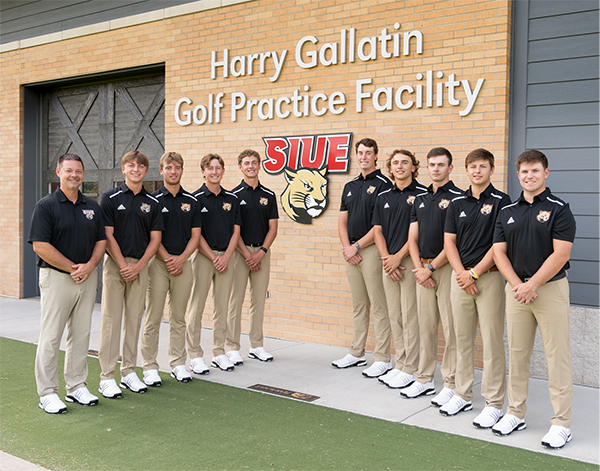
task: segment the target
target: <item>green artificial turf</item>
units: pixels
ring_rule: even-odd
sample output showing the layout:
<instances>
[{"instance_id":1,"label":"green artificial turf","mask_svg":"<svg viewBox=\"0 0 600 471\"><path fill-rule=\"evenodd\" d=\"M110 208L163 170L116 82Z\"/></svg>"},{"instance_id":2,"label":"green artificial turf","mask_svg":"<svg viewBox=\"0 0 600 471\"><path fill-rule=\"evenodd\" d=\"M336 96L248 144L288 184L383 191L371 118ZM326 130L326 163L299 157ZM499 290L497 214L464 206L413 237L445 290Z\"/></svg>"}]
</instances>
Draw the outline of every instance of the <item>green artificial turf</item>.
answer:
<instances>
[{"instance_id":1,"label":"green artificial turf","mask_svg":"<svg viewBox=\"0 0 600 471\"><path fill-rule=\"evenodd\" d=\"M0 449L53 470L266 470L270 469L305 470L438 470L472 469L509 470L599 469L595 465L380 420L287 399L199 380L186 384L178 383L163 374L163 386L140 395L126 391L120 400L101 399L99 405L89 408L70 403L67 414L51 415L39 410L33 370L36 346L2 338L0 342ZM95 393L100 372L97 359L89 358L89 390ZM61 388L59 396L64 397L61 351Z\"/></svg>"}]
</instances>

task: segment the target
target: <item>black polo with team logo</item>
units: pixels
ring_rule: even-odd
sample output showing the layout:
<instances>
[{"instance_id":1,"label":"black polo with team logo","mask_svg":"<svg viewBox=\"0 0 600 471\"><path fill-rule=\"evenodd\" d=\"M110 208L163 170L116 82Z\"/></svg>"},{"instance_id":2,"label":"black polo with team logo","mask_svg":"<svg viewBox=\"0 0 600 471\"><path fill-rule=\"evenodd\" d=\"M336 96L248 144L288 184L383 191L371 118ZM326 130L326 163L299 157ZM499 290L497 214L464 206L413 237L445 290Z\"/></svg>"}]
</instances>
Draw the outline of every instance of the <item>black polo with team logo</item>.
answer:
<instances>
[{"instance_id":1,"label":"black polo with team logo","mask_svg":"<svg viewBox=\"0 0 600 471\"><path fill-rule=\"evenodd\" d=\"M418 194L413 205L411 215L411 222L418 222L419 234L418 238L420 253L420 257L426 259L432 259L438 256L443 249L444 241L444 230L447 210L450 205L451 200L464 194L463 190L457 188L451 180L434 192L433 191L433 184L429 186L426 192Z\"/></svg>"},{"instance_id":2,"label":"black polo with team logo","mask_svg":"<svg viewBox=\"0 0 600 471\"><path fill-rule=\"evenodd\" d=\"M124 182L118 187L108 191L102 196L101 207L105 226L114 227L113 234L118 244L123 257L141 258L144 254L150 241L150 232L155 231L162 231L164 227L160 204L157 199L146 191L143 187L139 193L134 194Z\"/></svg>"},{"instance_id":3,"label":"black polo with team logo","mask_svg":"<svg viewBox=\"0 0 600 471\"><path fill-rule=\"evenodd\" d=\"M242 222L239 207L239 202L237 196L221 187L221 191L216 195L209 190L205 183L201 188L194 193L199 205L202 219L202 235L212 250L219 251L226 251L234 231L234 225L242 226Z\"/></svg>"},{"instance_id":4,"label":"black polo with team logo","mask_svg":"<svg viewBox=\"0 0 600 471\"><path fill-rule=\"evenodd\" d=\"M41 199L35 206L32 214L31 225L28 240L30 244L34 242L42 242L49 243L64 256L75 264L87 263L90 259L96 243L106 239L105 230L100 207L96 201L78 192L78 197L74 205L65 195L59 187L55 192ZM56 268L38 256L38 266L51 268L66 273Z\"/></svg>"},{"instance_id":5,"label":"black polo with team logo","mask_svg":"<svg viewBox=\"0 0 600 471\"><path fill-rule=\"evenodd\" d=\"M256 246L261 246L269 230L269 222L270 220L279 218L276 198L275 194L259 183L255 189L243 180L240 184L232 191L238 198L242 222L241 235L245 245Z\"/></svg>"},{"instance_id":6,"label":"black polo with team logo","mask_svg":"<svg viewBox=\"0 0 600 471\"><path fill-rule=\"evenodd\" d=\"M201 215L197 200L192 194L186 191L181 187L175 196L164 185L152 195L160 202L164 225L164 229L162 233L162 244L167 252L171 255L177 256L182 254L187 246L191 237L191 232L192 228L201 227Z\"/></svg>"},{"instance_id":7,"label":"black polo with team logo","mask_svg":"<svg viewBox=\"0 0 600 471\"><path fill-rule=\"evenodd\" d=\"M492 246L494 229L497 216L501 209L511 203L510 198L504 193L499 191L490 183L480 195L479 199L474 197L469 187L464 196L460 196L453 199L447 211L445 226L445 233L457 234L456 245L464 268L473 268L481 261Z\"/></svg>"},{"instance_id":8,"label":"black polo with team logo","mask_svg":"<svg viewBox=\"0 0 600 471\"><path fill-rule=\"evenodd\" d=\"M393 255L399 251L407 243L412 207L417 195L428 190L413 179L407 187L401 190L394 184L390 189L382 191L377 198L372 224L377 225L382 227L382 232L387 244L388 252Z\"/></svg>"},{"instance_id":9,"label":"black polo with team logo","mask_svg":"<svg viewBox=\"0 0 600 471\"><path fill-rule=\"evenodd\" d=\"M554 252L553 239L574 242L576 227L575 219L567 203L551 194L550 189L546 188L543 192L536 196L531 204L524 199L522 193L516 202L503 208L500 212L496 223L493 243L507 242L507 254L514 270L521 280L532 277L539 269L549 256ZM550 281L555 281L563 278L570 265L568 261Z\"/></svg>"},{"instance_id":10,"label":"black polo with team logo","mask_svg":"<svg viewBox=\"0 0 600 471\"><path fill-rule=\"evenodd\" d=\"M380 170L376 170L363 177L361 173L355 178L345 184L341 201L340 211L348 211L348 217L347 230L351 244L362 238L373 227L372 220L374 210L377 197L382 191L389 189L392 185L391 181L382 175Z\"/></svg>"}]
</instances>

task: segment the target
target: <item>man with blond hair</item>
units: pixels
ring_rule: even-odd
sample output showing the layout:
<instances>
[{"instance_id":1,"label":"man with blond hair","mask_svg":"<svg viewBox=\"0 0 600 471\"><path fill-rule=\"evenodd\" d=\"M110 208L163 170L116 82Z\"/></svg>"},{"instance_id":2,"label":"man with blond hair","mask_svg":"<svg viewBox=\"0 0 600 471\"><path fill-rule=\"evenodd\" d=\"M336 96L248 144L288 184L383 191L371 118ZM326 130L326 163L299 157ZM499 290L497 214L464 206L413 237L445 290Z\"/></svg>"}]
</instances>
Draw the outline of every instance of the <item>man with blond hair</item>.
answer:
<instances>
[{"instance_id":1,"label":"man with blond hair","mask_svg":"<svg viewBox=\"0 0 600 471\"><path fill-rule=\"evenodd\" d=\"M194 282L191 296L186 338L191 369L196 374L207 374L209 371L203 359L203 350L200 344L202 325L202 317L209 290L213 284L213 317L212 366L223 371L233 371L235 366L228 358L225 351L228 305L234 275L231 259L238 244L241 222L238 199L236 195L222 188L221 181L225 172L224 160L218 154L206 154L201 161L201 169L206 183L193 194L197 198L202 216L202 232L197 253L192 263Z\"/></svg>"},{"instance_id":2,"label":"man with blond hair","mask_svg":"<svg viewBox=\"0 0 600 471\"><path fill-rule=\"evenodd\" d=\"M476 149L468 154L465 160L465 169L471 184L465 195L453 199L448 209L445 226L444 247L446 255L453 269L451 284L451 301L457 344L457 364L454 395L451 400L440 408L440 413L448 417L472 409L474 374L474 354L476 331L478 320L483 344L483 372L481 392L485 399L485 406L473 422L474 427L489 429L501 418L506 388L504 333L504 281L494 263L492 249L493 232L497 216L501 209L511 203L508 195L497 190L490 181L495 169L493 154L485 149Z\"/></svg>"},{"instance_id":3,"label":"man with blond hair","mask_svg":"<svg viewBox=\"0 0 600 471\"><path fill-rule=\"evenodd\" d=\"M373 218L375 243L381 256L383 264L383 279L395 352L395 367L384 375L379 377L379 381L393 389L400 389L411 385L414 381L419 359L419 331L416 296L416 283L412 271L414 267L409 253L408 238L411 211L416 195L427 190L417 182L419 163L415 156L407 149L394 150L385 163L394 185L391 189L383 191L378 197Z\"/></svg>"},{"instance_id":4,"label":"man with blond hair","mask_svg":"<svg viewBox=\"0 0 600 471\"><path fill-rule=\"evenodd\" d=\"M147 387L138 377L135 371L137 360L138 342L148 281L148 263L160 246L163 223L160 205L157 199L147 192L143 185L149 166L149 159L140 151L130 151L122 157L122 170L125 180L121 185L103 194L101 205L107 239L107 248L108 254L104 256L99 358L101 369L100 393L106 398L121 398L121 392L115 380L115 370L119 355L122 322L124 321L120 387L136 393L143 393L147 391Z\"/></svg>"},{"instance_id":5,"label":"man with blond hair","mask_svg":"<svg viewBox=\"0 0 600 471\"><path fill-rule=\"evenodd\" d=\"M158 373L158 364L157 360L160 325L162 318L167 294L169 294L169 341L168 352L171 376L180 382L189 382L192 378L186 367L185 331L186 327L185 315L193 283L193 277L190 258L198 246L201 230L201 220L200 209L194 196L183 189L180 183L184 168L184 159L178 152L166 152L160 159L160 172L163 177L163 186L152 195L160 202L164 223L161 242L156 255L149 263L149 280L146 301L146 310L142 335L141 352L143 361L144 383L149 386L161 386L161 379Z\"/></svg>"},{"instance_id":6,"label":"man with blond hair","mask_svg":"<svg viewBox=\"0 0 600 471\"><path fill-rule=\"evenodd\" d=\"M263 330L264 308L270 273L270 248L277 235L278 225L278 212L275 194L259 182L260 153L247 148L238 155L238 166L243 175L243 181L232 191L238 198L242 222L241 233L234 256L234 279L229 302L226 343L228 357L236 366L244 363L240 353L241 315L247 284L250 283L249 333L250 346L249 357L265 362L272 361L273 357L264 347Z\"/></svg>"}]
</instances>

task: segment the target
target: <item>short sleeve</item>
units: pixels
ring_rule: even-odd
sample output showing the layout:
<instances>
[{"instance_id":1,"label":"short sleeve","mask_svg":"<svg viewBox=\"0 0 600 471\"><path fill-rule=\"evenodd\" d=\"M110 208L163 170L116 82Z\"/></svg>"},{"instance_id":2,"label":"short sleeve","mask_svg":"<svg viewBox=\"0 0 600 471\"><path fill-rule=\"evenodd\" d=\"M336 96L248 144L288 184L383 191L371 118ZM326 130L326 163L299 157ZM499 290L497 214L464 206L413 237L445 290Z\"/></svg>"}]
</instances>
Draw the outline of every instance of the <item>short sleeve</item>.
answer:
<instances>
[{"instance_id":1,"label":"short sleeve","mask_svg":"<svg viewBox=\"0 0 600 471\"><path fill-rule=\"evenodd\" d=\"M381 206L383 203L382 199L378 198L377 198L371 222L372 226L378 225L381 226L382 224L381 219L382 221L381 214Z\"/></svg>"},{"instance_id":2,"label":"short sleeve","mask_svg":"<svg viewBox=\"0 0 600 471\"><path fill-rule=\"evenodd\" d=\"M279 219L279 215L278 210L277 203L275 198L273 198L270 210L269 218L270 220L275 219Z\"/></svg>"},{"instance_id":3,"label":"short sleeve","mask_svg":"<svg viewBox=\"0 0 600 471\"><path fill-rule=\"evenodd\" d=\"M107 192L102 196L101 205L101 209L102 217L105 226L114 227L114 209L112 201Z\"/></svg>"},{"instance_id":4,"label":"short sleeve","mask_svg":"<svg viewBox=\"0 0 600 471\"><path fill-rule=\"evenodd\" d=\"M568 203L565 203L565 206L561 208L556 217L552 229L552 238L554 239L572 242L574 241L576 230L576 222Z\"/></svg>"},{"instance_id":5,"label":"short sleeve","mask_svg":"<svg viewBox=\"0 0 600 471\"><path fill-rule=\"evenodd\" d=\"M418 218L417 217L417 212L416 210L417 206L416 201L417 203L418 199L415 199L415 201L412 206L411 208L410 221L411 223L416 222L417 222Z\"/></svg>"},{"instance_id":6,"label":"short sleeve","mask_svg":"<svg viewBox=\"0 0 600 471\"><path fill-rule=\"evenodd\" d=\"M28 243L32 244L34 242L44 242L51 243L52 239L52 230L53 226L52 221L52 216L48 207L41 201L35 205L32 215L31 224L28 239Z\"/></svg>"},{"instance_id":7,"label":"short sleeve","mask_svg":"<svg viewBox=\"0 0 600 471\"><path fill-rule=\"evenodd\" d=\"M152 214L151 226L150 231L164 231L164 223L161 208L161 204L159 203L154 206L154 210Z\"/></svg>"},{"instance_id":8,"label":"short sleeve","mask_svg":"<svg viewBox=\"0 0 600 471\"><path fill-rule=\"evenodd\" d=\"M195 201L192 205L192 228L202 227L202 219L201 214L200 203Z\"/></svg>"},{"instance_id":9,"label":"short sleeve","mask_svg":"<svg viewBox=\"0 0 600 471\"><path fill-rule=\"evenodd\" d=\"M457 234L455 215L456 213L454 208L455 206L454 202L451 202L449 205L446 216L445 222L445 226L444 233Z\"/></svg>"},{"instance_id":10,"label":"short sleeve","mask_svg":"<svg viewBox=\"0 0 600 471\"><path fill-rule=\"evenodd\" d=\"M499 243L506 242L506 238L503 225L502 222L502 211L500 211L497 217L494 232L493 243Z\"/></svg>"}]
</instances>

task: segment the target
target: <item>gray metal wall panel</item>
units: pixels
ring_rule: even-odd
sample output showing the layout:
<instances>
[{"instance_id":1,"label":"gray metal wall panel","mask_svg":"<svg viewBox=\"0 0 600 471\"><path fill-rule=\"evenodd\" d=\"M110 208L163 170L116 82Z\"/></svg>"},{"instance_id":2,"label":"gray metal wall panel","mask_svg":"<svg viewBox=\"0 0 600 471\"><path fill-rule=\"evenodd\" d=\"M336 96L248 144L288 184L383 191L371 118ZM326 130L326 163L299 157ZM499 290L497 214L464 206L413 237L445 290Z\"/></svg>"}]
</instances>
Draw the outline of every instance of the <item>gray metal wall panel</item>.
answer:
<instances>
[{"instance_id":1,"label":"gray metal wall panel","mask_svg":"<svg viewBox=\"0 0 600 471\"><path fill-rule=\"evenodd\" d=\"M572 170L575 168L579 171L600 170L599 148L595 148L576 148L554 149L548 149L544 150L545 155L546 155L551 163L551 170ZM576 162L576 167L573 163Z\"/></svg>"},{"instance_id":2,"label":"gray metal wall panel","mask_svg":"<svg viewBox=\"0 0 600 471\"><path fill-rule=\"evenodd\" d=\"M530 63L528 69L528 84L572 81L577 80L583 80L597 78L599 65L598 56L593 57L588 57L546 62L538 62Z\"/></svg>"},{"instance_id":3,"label":"gray metal wall panel","mask_svg":"<svg viewBox=\"0 0 600 471\"><path fill-rule=\"evenodd\" d=\"M600 95L600 81L596 79L566 82L549 83L530 85L527 88L527 105L556 104L576 103L587 102L598 102Z\"/></svg>"},{"instance_id":4,"label":"gray metal wall panel","mask_svg":"<svg viewBox=\"0 0 600 471\"><path fill-rule=\"evenodd\" d=\"M530 20L529 29L529 40L533 40L544 39L598 32L598 25L599 19L598 10L576 13Z\"/></svg>"},{"instance_id":5,"label":"gray metal wall panel","mask_svg":"<svg viewBox=\"0 0 600 471\"><path fill-rule=\"evenodd\" d=\"M600 251L599 246L596 239L591 239L577 238L572 248L571 257L574 260L586 260L594 262L600 262Z\"/></svg>"},{"instance_id":6,"label":"gray metal wall panel","mask_svg":"<svg viewBox=\"0 0 600 471\"><path fill-rule=\"evenodd\" d=\"M541 61L565 59L598 55L598 48L599 34L587 34L585 35L575 36L563 38L556 38L537 41L533 41L529 43L529 51L530 57L534 57L536 61Z\"/></svg>"},{"instance_id":7,"label":"gray metal wall panel","mask_svg":"<svg viewBox=\"0 0 600 471\"><path fill-rule=\"evenodd\" d=\"M0 29L3 33L0 37L0 43L6 43L92 24L189 3L197 0L120 0L116 1L78 0L49 0L30 2L20 2L0 0Z\"/></svg>"},{"instance_id":8,"label":"gray metal wall panel","mask_svg":"<svg viewBox=\"0 0 600 471\"><path fill-rule=\"evenodd\" d=\"M540 0L536 1L532 1L529 8L530 18L535 18L566 14L585 11L596 10L598 9L598 0L579 0L557 1Z\"/></svg>"},{"instance_id":9,"label":"gray metal wall panel","mask_svg":"<svg viewBox=\"0 0 600 471\"><path fill-rule=\"evenodd\" d=\"M569 278L571 283L578 282L593 285L599 283L599 273L597 269L598 264L590 261L585 261L571 260L570 263L571 267L569 271Z\"/></svg>"},{"instance_id":10,"label":"gray metal wall panel","mask_svg":"<svg viewBox=\"0 0 600 471\"><path fill-rule=\"evenodd\" d=\"M599 210L599 202L597 197L597 193L571 193L578 186L572 186L567 189L561 180L561 176L554 176L554 180L548 179L548 186L556 196L569 203L571 210L575 216L579 216L583 215L588 216L593 216L598 214ZM596 183L598 180L598 175L597 172L594 176ZM584 181L580 182L582 188L585 186ZM555 173L557 172L551 172L551 178ZM579 172L572 172L576 174L581 175Z\"/></svg>"},{"instance_id":11,"label":"gray metal wall panel","mask_svg":"<svg viewBox=\"0 0 600 471\"><path fill-rule=\"evenodd\" d=\"M594 147L598 145L599 139L599 131L598 126L594 125L588 126L558 127L532 128L527 130L526 147L530 149L563 148L586 147Z\"/></svg>"},{"instance_id":12,"label":"gray metal wall panel","mask_svg":"<svg viewBox=\"0 0 600 471\"><path fill-rule=\"evenodd\" d=\"M569 203L577 221L577 235L573 246L569 276L572 303L578 305L599 306L599 194L599 82L599 1L575 1L565 2L537 0L524 0L513 3L513 50L511 66L511 105L509 149L509 169L520 153L528 149L540 149L548 156L551 172L547 183L553 193ZM513 171L509 173L508 192L513 197L522 191Z\"/></svg>"},{"instance_id":13,"label":"gray metal wall panel","mask_svg":"<svg viewBox=\"0 0 600 471\"><path fill-rule=\"evenodd\" d=\"M527 110L527 116L528 126L533 127L564 126L599 124L598 103L591 102L589 103L565 104L558 105L530 106Z\"/></svg>"},{"instance_id":14,"label":"gray metal wall panel","mask_svg":"<svg viewBox=\"0 0 600 471\"><path fill-rule=\"evenodd\" d=\"M577 227L576 237L583 238L589 238L594 239L598 242L598 229L600 221L600 217L598 215L590 216L581 215L576 217L576 221Z\"/></svg>"},{"instance_id":15,"label":"gray metal wall panel","mask_svg":"<svg viewBox=\"0 0 600 471\"><path fill-rule=\"evenodd\" d=\"M577 283L570 283L570 297L571 303L586 306L599 306L599 296L597 286L593 284Z\"/></svg>"}]
</instances>

